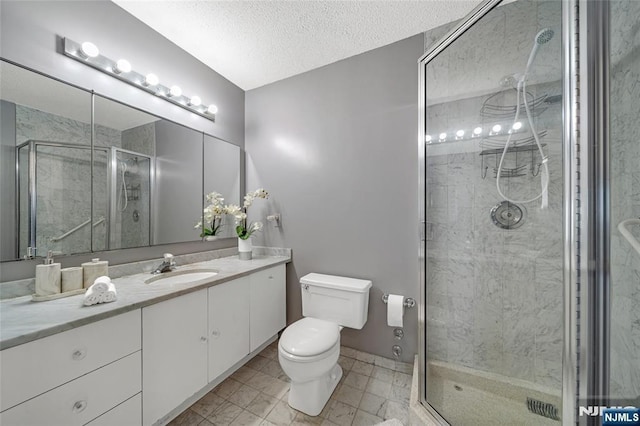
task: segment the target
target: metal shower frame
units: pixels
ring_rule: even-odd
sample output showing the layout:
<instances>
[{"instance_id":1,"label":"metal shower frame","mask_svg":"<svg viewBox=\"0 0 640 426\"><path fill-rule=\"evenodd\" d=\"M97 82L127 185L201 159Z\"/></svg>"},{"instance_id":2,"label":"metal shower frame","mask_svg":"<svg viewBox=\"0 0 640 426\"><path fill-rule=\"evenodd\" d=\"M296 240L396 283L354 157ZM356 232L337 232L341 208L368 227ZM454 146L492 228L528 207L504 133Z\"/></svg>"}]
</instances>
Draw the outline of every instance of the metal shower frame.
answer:
<instances>
[{"instance_id":1,"label":"metal shower frame","mask_svg":"<svg viewBox=\"0 0 640 426\"><path fill-rule=\"evenodd\" d=\"M596 425L601 420L597 417L579 416L578 407L586 405L606 405L609 388L609 267L609 228L608 132L609 92L608 84L609 50L609 1L566 0L562 2L563 148L563 276L564 280L563 323L562 425ZM420 401L435 422L445 425L449 424L426 401L426 196L426 80L426 65L503 0L485 0L431 47L419 60L419 117L418 150L419 172L419 262L420 294L418 315L419 345L419 379Z\"/></svg>"}]
</instances>

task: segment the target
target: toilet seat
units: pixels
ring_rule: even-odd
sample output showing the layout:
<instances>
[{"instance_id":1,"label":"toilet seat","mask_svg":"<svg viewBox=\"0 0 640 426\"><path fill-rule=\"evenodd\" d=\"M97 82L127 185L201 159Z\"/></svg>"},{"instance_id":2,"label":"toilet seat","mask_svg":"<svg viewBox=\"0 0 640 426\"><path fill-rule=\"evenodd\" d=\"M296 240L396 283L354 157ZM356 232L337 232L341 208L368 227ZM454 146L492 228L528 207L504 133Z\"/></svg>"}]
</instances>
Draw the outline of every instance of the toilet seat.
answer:
<instances>
[{"instance_id":1,"label":"toilet seat","mask_svg":"<svg viewBox=\"0 0 640 426\"><path fill-rule=\"evenodd\" d=\"M313 363L329 357L335 353L339 353L340 347L340 342L338 341L335 345L328 350L320 354L312 356L299 356L291 354L287 352L281 347L279 347L279 355L286 360L295 363Z\"/></svg>"},{"instance_id":2,"label":"toilet seat","mask_svg":"<svg viewBox=\"0 0 640 426\"><path fill-rule=\"evenodd\" d=\"M287 327L280 338L279 347L285 355L289 355L288 358L302 362L309 362L313 359L321 358L326 353L331 351L339 342L341 327L337 324L331 322L313 318L303 318Z\"/></svg>"}]
</instances>

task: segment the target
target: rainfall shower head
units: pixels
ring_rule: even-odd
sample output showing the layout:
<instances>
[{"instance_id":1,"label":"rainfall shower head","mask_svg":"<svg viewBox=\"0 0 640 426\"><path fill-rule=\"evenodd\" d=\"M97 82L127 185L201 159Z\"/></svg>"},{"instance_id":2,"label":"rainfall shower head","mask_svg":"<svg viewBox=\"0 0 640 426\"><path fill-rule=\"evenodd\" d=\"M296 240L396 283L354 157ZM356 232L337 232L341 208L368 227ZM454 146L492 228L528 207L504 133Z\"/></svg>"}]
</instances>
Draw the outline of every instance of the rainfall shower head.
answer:
<instances>
[{"instance_id":1,"label":"rainfall shower head","mask_svg":"<svg viewBox=\"0 0 640 426\"><path fill-rule=\"evenodd\" d=\"M547 43L553 38L554 32L551 28L544 28L535 35L533 47L529 57L525 71L525 75L528 73L529 69L533 63L535 57L540 46Z\"/></svg>"}]
</instances>

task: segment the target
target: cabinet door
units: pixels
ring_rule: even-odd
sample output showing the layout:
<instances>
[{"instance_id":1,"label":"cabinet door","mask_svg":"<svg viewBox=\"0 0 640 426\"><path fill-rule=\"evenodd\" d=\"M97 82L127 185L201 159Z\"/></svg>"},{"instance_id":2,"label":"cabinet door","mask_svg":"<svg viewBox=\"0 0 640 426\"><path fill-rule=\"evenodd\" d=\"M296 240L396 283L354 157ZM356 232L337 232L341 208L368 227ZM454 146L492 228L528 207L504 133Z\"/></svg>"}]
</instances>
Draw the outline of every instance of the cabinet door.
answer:
<instances>
[{"instance_id":1,"label":"cabinet door","mask_svg":"<svg viewBox=\"0 0 640 426\"><path fill-rule=\"evenodd\" d=\"M209 381L213 380L249 353L249 288L250 284L248 276L208 288L209 306L209 347L208 376Z\"/></svg>"},{"instance_id":2,"label":"cabinet door","mask_svg":"<svg viewBox=\"0 0 640 426\"><path fill-rule=\"evenodd\" d=\"M143 329L142 335L143 361L143 421L145 425L153 424L207 384L207 290L205 289L169 300L144 308L142 317Z\"/></svg>"},{"instance_id":3,"label":"cabinet door","mask_svg":"<svg viewBox=\"0 0 640 426\"><path fill-rule=\"evenodd\" d=\"M275 334L286 326L286 296L285 265L278 265L278 266L254 273L250 277L250 350L253 351Z\"/></svg>"}]
</instances>

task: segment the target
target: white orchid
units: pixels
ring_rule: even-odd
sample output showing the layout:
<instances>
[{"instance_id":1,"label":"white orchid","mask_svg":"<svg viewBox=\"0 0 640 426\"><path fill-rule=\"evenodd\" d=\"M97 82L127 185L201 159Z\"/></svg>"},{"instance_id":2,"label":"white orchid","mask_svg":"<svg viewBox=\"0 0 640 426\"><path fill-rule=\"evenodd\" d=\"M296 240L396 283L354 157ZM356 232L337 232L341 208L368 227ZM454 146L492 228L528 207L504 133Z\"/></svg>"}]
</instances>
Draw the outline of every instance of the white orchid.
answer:
<instances>
[{"instance_id":1,"label":"white orchid","mask_svg":"<svg viewBox=\"0 0 640 426\"><path fill-rule=\"evenodd\" d=\"M214 191L206 195L206 200L208 204L203 210L203 214L204 226L202 221L200 221L195 225L194 229L202 229L201 237L210 236L215 236L222 225L222 216L226 211L224 205L223 206L224 199L220 193Z\"/></svg>"},{"instance_id":2,"label":"white orchid","mask_svg":"<svg viewBox=\"0 0 640 426\"><path fill-rule=\"evenodd\" d=\"M257 222L251 223L248 227L246 222L247 218L246 212L248 207L250 207L256 198L267 199L269 196L268 192L262 188L247 193L244 198L243 207L232 205L226 207L228 214L234 215L236 226L236 232L239 238L247 240L254 232L261 230L263 226L261 222Z\"/></svg>"}]
</instances>

